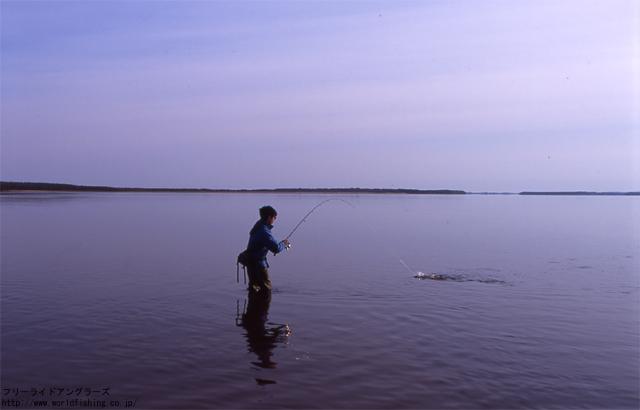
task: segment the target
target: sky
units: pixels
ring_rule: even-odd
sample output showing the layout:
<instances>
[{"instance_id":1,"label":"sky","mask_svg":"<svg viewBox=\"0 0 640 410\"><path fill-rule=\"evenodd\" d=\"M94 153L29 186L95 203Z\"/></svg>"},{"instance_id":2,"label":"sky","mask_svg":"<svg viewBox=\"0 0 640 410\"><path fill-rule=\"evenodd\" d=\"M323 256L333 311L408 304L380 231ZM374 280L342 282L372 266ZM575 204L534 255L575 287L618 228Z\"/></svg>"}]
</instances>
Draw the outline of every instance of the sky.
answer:
<instances>
[{"instance_id":1,"label":"sky","mask_svg":"<svg viewBox=\"0 0 640 410\"><path fill-rule=\"evenodd\" d=\"M0 1L1 61L0 174L2 180L141 187L265 188L288 187L344 187L452 189L471 191L575 190L620 191L640 190L640 1L604 1L350 1L90 1Z\"/></svg>"}]
</instances>

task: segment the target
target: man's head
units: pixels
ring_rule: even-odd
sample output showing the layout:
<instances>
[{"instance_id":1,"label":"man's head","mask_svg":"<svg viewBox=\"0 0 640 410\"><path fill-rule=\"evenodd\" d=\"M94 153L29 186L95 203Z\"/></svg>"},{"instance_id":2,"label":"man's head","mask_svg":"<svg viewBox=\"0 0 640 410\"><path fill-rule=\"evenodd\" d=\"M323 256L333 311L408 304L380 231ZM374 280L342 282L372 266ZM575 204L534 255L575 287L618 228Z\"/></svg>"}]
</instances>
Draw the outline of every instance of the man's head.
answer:
<instances>
[{"instance_id":1,"label":"man's head","mask_svg":"<svg viewBox=\"0 0 640 410\"><path fill-rule=\"evenodd\" d=\"M273 207L269 206L263 206L259 211L261 219L262 220L271 225L273 225L277 216L277 212L276 211Z\"/></svg>"}]
</instances>

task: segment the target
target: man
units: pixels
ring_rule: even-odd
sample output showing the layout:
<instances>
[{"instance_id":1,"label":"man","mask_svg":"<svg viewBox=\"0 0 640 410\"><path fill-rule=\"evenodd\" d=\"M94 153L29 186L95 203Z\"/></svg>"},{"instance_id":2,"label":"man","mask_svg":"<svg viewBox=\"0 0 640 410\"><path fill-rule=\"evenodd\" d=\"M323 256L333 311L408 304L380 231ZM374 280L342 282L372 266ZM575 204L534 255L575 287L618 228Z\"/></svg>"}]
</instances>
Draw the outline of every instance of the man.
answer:
<instances>
[{"instance_id":1,"label":"man","mask_svg":"<svg viewBox=\"0 0 640 410\"><path fill-rule=\"evenodd\" d=\"M275 254L279 253L291 246L287 239L279 242L275 240L271 233L273 226L277 217L277 212L272 206L265 206L259 209L260 220L256 222L250 232L250 236L246 252L248 257L247 272L249 279L249 290L253 290L259 292L263 290L270 291L272 286L269 278L268 271L269 265L266 258L268 251L272 251Z\"/></svg>"}]
</instances>

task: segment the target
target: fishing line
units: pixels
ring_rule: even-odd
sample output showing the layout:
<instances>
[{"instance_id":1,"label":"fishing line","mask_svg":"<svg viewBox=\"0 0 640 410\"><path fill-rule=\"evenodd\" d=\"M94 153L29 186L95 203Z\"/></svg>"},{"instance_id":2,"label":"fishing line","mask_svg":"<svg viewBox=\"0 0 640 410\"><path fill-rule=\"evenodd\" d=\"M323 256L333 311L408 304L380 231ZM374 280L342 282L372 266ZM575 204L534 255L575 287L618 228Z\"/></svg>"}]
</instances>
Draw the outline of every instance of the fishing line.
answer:
<instances>
[{"instance_id":1,"label":"fishing line","mask_svg":"<svg viewBox=\"0 0 640 410\"><path fill-rule=\"evenodd\" d=\"M312 208L295 226L292 230L285 238L287 241L296 231L307 219L314 211L326 203L333 201L340 201L348 205L353 209L356 207L351 203L343 199L339 198L330 198L319 203ZM417 272L410 267L409 267L407 263L399 256L397 252L390 253L390 248L388 244L382 244L382 249L391 256L398 260L407 271L413 275ZM362 221L366 227L371 230L375 237L379 237L380 234L372 227L368 221Z\"/></svg>"},{"instance_id":2,"label":"fishing line","mask_svg":"<svg viewBox=\"0 0 640 410\"><path fill-rule=\"evenodd\" d=\"M400 263L407 271L413 275L417 272L409 266L399 255L399 252L395 251L395 248L393 248L387 243L382 243L381 247L385 253L389 256L397 259ZM367 221L363 221L365 226L373 233L373 236L377 238L381 236L379 232Z\"/></svg>"},{"instance_id":3,"label":"fishing line","mask_svg":"<svg viewBox=\"0 0 640 410\"><path fill-rule=\"evenodd\" d=\"M412 274L416 274L416 272L412 269L400 258L398 258L398 259L403 266Z\"/></svg>"}]
</instances>

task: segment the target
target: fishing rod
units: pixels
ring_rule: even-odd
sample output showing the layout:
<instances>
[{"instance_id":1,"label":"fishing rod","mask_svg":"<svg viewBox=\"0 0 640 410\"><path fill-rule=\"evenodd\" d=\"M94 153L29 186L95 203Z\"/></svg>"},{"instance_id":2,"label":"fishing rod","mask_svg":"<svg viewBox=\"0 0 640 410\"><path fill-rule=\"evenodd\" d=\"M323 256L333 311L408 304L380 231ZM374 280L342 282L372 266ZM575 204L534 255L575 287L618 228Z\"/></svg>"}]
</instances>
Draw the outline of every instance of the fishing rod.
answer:
<instances>
[{"instance_id":1,"label":"fishing rod","mask_svg":"<svg viewBox=\"0 0 640 410\"><path fill-rule=\"evenodd\" d=\"M340 201L348 205L353 208L355 208L355 206L349 202L343 199L339 198L331 198L321 202L316 205L297 223L293 229L285 238L287 241L296 231L307 219L314 211L326 203L332 201ZM412 274L416 274L416 271L410 267L408 265L405 261L396 254L390 254L389 256L395 257L402 265L406 270ZM374 237L378 237L380 236L378 232L375 232L374 228L368 223L365 221L364 225L366 226L374 233ZM389 252L388 246L383 246L384 251ZM418 272L419 275L423 272ZM287 248L291 246L289 245Z\"/></svg>"},{"instance_id":2,"label":"fishing rod","mask_svg":"<svg viewBox=\"0 0 640 410\"><path fill-rule=\"evenodd\" d=\"M339 201L343 202L351 207L355 207L352 204L347 201L343 199L337 198L330 198L319 203L310 210L298 223L293 229L285 238L285 240L288 240L313 212L321 206L328 202L333 201Z\"/></svg>"}]
</instances>

